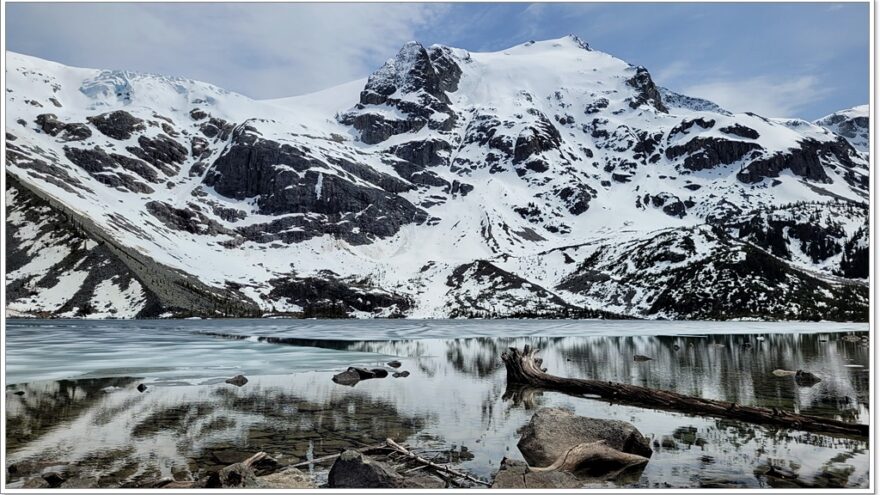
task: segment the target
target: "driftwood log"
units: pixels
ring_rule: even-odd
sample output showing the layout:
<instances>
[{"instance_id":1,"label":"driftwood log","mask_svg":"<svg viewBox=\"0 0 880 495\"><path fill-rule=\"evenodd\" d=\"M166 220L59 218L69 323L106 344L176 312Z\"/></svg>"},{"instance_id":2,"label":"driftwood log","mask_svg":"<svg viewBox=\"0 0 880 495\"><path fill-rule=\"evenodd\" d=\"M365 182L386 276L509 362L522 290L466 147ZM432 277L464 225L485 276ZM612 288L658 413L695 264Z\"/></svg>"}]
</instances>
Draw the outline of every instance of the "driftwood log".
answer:
<instances>
[{"instance_id":1,"label":"driftwood log","mask_svg":"<svg viewBox=\"0 0 880 495\"><path fill-rule=\"evenodd\" d=\"M508 384L525 385L537 388L558 391L574 395L594 395L612 402L636 406L681 412L687 414L728 418L752 423L772 425L812 432L868 438L869 425L851 423L820 417L797 414L772 408L745 406L731 402L701 398L664 390L659 390L633 385L603 381L560 377L548 374L542 366L543 361L536 356L538 351L527 345L522 350L511 348L501 356L506 367Z\"/></svg>"},{"instance_id":2,"label":"driftwood log","mask_svg":"<svg viewBox=\"0 0 880 495\"><path fill-rule=\"evenodd\" d=\"M492 484L474 477L466 473L460 472L452 469L446 465L437 464L414 453L389 438L387 438L385 443L391 448L410 459L435 470L439 473L446 475L450 475L462 478L474 483L486 486L490 486Z\"/></svg>"}]
</instances>

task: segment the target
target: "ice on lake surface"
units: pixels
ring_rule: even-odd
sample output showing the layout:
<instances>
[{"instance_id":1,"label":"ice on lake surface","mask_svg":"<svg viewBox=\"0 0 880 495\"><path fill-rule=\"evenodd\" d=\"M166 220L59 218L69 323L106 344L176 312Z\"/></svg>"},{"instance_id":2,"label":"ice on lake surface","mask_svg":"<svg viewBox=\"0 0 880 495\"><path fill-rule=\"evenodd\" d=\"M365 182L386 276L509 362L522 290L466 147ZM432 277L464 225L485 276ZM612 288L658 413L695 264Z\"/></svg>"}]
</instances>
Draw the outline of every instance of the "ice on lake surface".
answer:
<instances>
[{"instance_id":1,"label":"ice on lake surface","mask_svg":"<svg viewBox=\"0 0 880 495\"><path fill-rule=\"evenodd\" d=\"M449 459L462 469L490 480L504 456L519 459L517 432L539 407L568 407L581 415L630 421L653 442L655 452L641 476L622 485L642 487L742 487L802 485L868 487L870 454L864 441L619 405L547 391L508 389L500 355L508 346L539 346L549 373L630 383L707 397L868 423L870 347L847 335L867 335L868 324L809 323L598 321L423 321L401 320L333 321L281 320L104 321L7 321L7 326L7 466L16 466L10 483L50 465L64 464L81 485L118 486L146 478L167 476L182 466L197 474L226 465L262 449L286 464L319 457L344 449L382 442L387 437ZM350 365L380 365L398 358L411 376L362 381L352 388L331 382L332 375ZM814 371L823 380L812 387L798 387L791 376L774 376L774 369ZM762 475L769 464L797 473L797 481L783 481ZM245 374L250 381L242 389L222 382L235 374ZM653 357L651 361L633 362L635 353ZM149 386L144 394L135 389L141 382ZM327 466L313 467L320 478Z\"/></svg>"}]
</instances>

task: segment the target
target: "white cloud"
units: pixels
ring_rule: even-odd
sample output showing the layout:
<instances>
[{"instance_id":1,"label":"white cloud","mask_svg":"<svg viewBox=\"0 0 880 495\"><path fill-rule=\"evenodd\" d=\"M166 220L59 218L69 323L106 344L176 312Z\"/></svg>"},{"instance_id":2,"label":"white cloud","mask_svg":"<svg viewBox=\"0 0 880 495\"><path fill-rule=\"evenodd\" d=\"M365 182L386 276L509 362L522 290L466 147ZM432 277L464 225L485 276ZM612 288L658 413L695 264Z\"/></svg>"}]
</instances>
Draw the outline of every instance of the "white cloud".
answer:
<instances>
[{"instance_id":1,"label":"white cloud","mask_svg":"<svg viewBox=\"0 0 880 495\"><path fill-rule=\"evenodd\" d=\"M833 89L823 85L816 76L806 76L791 78L761 76L740 80L729 80L694 84L681 91L687 95L708 99L731 111L738 112L752 112L769 117L793 117L801 110L831 93Z\"/></svg>"},{"instance_id":2,"label":"white cloud","mask_svg":"<svg viewBox=\"0 0 880 495\"><path fill-rule=\"evenodd\" d=\"M655 71L652 71L652 75L655 81L663 85L670 85L675 81L683 76L690 75L693 71L690 63L686 61L681 60L675 61Z\"/></svg>"},{"instance_id":3,"label":"white cloud","mask_svg":"<svg viewBox=\"0 0 880 495\"><path fill-rule=\"evenodd\" d=\"M436 4L175 4L23 4L8 9L9 39L16 42L10 48L72 65L106 68L120 68L176 75L204 80L258 98L288 96L321 89L365 76L377 68L385 59L394 55L403 43L414 38L416 30L430 22L447 7Z\"/></svg>"}]
</instances>

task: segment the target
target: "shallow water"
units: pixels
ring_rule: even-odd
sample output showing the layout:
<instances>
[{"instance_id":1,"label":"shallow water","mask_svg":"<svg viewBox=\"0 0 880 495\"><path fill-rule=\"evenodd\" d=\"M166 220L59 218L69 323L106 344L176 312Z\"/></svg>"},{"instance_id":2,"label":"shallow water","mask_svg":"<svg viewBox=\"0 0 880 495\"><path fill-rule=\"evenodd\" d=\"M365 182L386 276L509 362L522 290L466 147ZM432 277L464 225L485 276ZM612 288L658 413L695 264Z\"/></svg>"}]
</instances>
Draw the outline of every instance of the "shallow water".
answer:
<instances>
[{"instance_id":1,"label":"shallow water","mask_svg":"<svg viewBox=\"0 0 880 495\"><path fill-rule=\"evenodd\" d=\"M539 407L568 407L583 415L631 421L654 445L655 452L641 476L626 481L627 486L652 487L738 486L744 487L783 486L761 474L769 463L796 472L800 482L825 486L867 487L869 476L868 446L866 442L618 405L551 392L508 390L499 356L508 346L538 345L550 373L623 382L864 423L869 419L869 347L842 339L847 335L866 335L866 324L547 321L316 321L289 320L147 321L108 322L11 320L7 322L7 464L17 468L11 483L48 465L64 464L81 485L118 486L151 477L168 476L177 465L199 474L263 450L285 462L297 462L393 438L441 459L448 458L476 475L490 480L503 457L519 458L517 431ZM350 387L334 384L329 377L350 364L379 365L398 358L410 377L367 380ZM813 387L798 387L791 378L772 375L775 369L815 371L824 380ZM242 389L223 383L223 379L241 373L251 380ZM649 362L633 362L634 353L653 357ZM135 390L140 382L149 385L145 394ZM327 466L313 467L321 477Z\"/></svg>"}]
</instances>

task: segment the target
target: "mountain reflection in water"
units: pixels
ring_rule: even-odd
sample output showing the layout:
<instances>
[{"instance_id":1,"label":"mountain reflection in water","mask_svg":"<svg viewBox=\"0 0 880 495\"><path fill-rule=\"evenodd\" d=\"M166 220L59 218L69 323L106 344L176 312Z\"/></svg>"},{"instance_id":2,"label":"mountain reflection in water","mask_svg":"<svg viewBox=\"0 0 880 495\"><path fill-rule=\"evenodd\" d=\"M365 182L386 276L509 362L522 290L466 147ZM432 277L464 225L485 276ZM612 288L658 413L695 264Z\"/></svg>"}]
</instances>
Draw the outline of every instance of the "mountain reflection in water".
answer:
<instances>
[{"instance_id":1,"label":"mountain reflection in water","mask_svg":"<svg viewBox=\"0 0 880 495\"><path fill-rule=\"evenodd\" d=\"M261 450L289 464L383 441L389 437L435 454L489 480L505 456L519 459L517 431L538 407L567 407L582 415L630 421L651 439L656 451L634 487L789 486L764 474L770 464L795 472L800 482L825 486L867 486L869 477L868 445L862 441L632 407L534 389L508 388L499 355L510 346L537 345L551 374L624 382L746 404L771 407L865 423L869 416L869 347L842 337L858 333L776 333L750 334L441 338L351 341L293 337L275 332L275 342L261 342L252 335L273 336L268 330L248 334L248 327L209 335L176 323L171 355L203 360L214 376L157 359L157 372L140 365L127 377L124 356L115 354L112 337L91 351L113 356L116 368L77 369L80 377L61 380L23 380L7 387L7 467L14 466L9 482L37 473L45 466L65 464L75 484L116 487L185 468L197 475L229 464ZM329 377L350 364L381 365L393 356L411 376L363 381L352 387L334 384ZM774 376L774 369L814 371L823 379L813 387L798 387L791 376ZM269 369L249 368L234 361L236 351L248 356L266 353ZM6 358L23 373L25 352L19 355L13 329ZM292 370L319 355L320 371L277 372L286 359ZM243 371L251 381L241 389L224 383L222 379ZM220 363L204 349L215 349L228 361ZM651 361L633 362L635 353L652 357ZM135 390L140 382L149 385L145 394ZM326 466L315 466L318 476L326 475ZM535 333L540 334L542 322L534 322Z\"/></svg>"}]
</instances>

